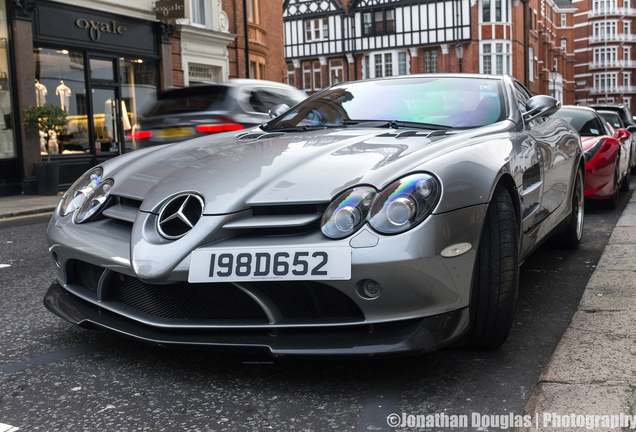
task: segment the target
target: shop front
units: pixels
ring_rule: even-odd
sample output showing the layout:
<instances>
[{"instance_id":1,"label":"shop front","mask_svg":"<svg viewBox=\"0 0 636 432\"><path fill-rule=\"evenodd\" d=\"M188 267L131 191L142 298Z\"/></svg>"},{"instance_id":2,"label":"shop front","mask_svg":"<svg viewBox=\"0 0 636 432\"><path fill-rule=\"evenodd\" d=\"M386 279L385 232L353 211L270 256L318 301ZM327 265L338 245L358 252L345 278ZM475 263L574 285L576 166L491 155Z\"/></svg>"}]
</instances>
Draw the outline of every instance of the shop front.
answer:
<instances>
[{"instance_id":1,"label":"shop front","mask_svg":"<svg viewBox=\"0 0 636 432\"><path fill-rule=\"evenodd\" d=\"M22 130L23 138L18 145L24 173L22 184L25 193L31 192L33 183L29 164L40 159L60 163L60 190L64 189L90 167L132 149L132 136L137 119L156 98L157 91L169 81L164 77L172 72L171 68L165 70L166 59L162 62L163 45L167 42L161 33L165 28L155 22L52 2L38 1L29 15L32 32L32 47L30 56L16 50L16 77L20 76L17 101L21 111L30 106L46 107L48 103L61 108L66 112L65 126L53 134L40 130L39 136L33 137L29 131ZM31 92L26 88L30 74ZM32 149L34 144L38 146L37 154Z\"/></svg>"}]
</instances>

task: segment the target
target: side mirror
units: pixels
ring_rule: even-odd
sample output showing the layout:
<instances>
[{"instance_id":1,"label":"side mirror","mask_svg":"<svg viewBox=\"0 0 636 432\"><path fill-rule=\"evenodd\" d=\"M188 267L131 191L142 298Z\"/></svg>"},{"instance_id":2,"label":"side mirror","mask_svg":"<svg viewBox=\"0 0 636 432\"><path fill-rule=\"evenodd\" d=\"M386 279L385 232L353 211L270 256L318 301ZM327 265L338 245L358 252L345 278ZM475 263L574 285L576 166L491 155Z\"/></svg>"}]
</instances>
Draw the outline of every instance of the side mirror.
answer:
<instances>
[{"instance_id":1,"label":"side mirror","mask_svg":"<svg viewBox=\"0 0 636 432\"><path fill-rule=\"evenodd\" d=\"M617 139L620 141L623 141L629 138L631 135L629 131L623 128L619 128L616 132Z\"/></svg>"},{"instance_id":2,"label":"side mirror","mask_svg":"<svg viewBox=\"0 0 636 432\"><path fill-rule=\"evenodd\" d=\"M631 133L632 133L636 132L636 125L630 125L626 127L627 130Z\"/></svg>"},{"instance_id":3,"label":"side mirror","mask_svg":"<svg viewBox=\"0 0 636 432\"><path fill-rule=\"evenodd\" d=\"M530 121L538 117L542 116L546 117L552 115L560 109L561 103L555 98L545 95L538 95L529 99L526 105L526 111L523 115L525 121Z\"/></svg>"},{"instance_id":4,"label":"side mirror","mask_svg":"<svg viewBox=\"0 0 636 432\"><path fill-rule=\"evenodd\" d=\"M291 108L286 104L279 104L272 107L269 111L269 116L271 119L275 118L279 116Z\"/></svg>"}]
</instances>

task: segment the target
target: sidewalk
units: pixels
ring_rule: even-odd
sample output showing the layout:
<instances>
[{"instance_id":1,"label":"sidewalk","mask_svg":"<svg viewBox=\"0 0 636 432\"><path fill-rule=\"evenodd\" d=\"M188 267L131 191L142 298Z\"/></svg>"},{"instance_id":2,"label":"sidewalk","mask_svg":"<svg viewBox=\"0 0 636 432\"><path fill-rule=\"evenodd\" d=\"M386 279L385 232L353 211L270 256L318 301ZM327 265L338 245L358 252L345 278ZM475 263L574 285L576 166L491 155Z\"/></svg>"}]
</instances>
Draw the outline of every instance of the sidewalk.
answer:
<instances>
[{"instance_id":1,"label":"sidewalk","mask_svg":"<svg viewBox=\"0 0 636 432\"><path fill-rule=\"evenodd\" d=\"M4 197L0 197L0 219L33 214L53 212L61 199L62 193L54 196L22 195Z\"/></svg>"},{"instance_id":2,"label":"sidewalk","mask_svg":"<svg viewBox=\"0 0 636 432\"><path fill-rule=\"evenodd\" d=\"M636 413L636 193L623 212L616 226L582 297L578 310L541 375L533 393L526 406L525 413L532 418L532 427L516 429L520 432L535 431L609 431L636 430L636 423L632 418L630 424L612 424Z\"/></svg>"}]
</instances>

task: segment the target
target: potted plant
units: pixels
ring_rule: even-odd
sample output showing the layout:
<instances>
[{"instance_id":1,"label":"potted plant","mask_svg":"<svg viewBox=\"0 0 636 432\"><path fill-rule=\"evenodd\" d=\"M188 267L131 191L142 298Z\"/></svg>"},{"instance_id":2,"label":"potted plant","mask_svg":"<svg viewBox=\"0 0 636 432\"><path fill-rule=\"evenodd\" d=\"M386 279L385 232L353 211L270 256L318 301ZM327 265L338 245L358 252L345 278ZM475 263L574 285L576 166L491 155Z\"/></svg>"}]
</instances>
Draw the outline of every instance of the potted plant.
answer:
<instances>
[{"instance_id":1,"label":"potted plant","mask_svg":"<svg viewBox=\"0 0 636 432\"><path fill-rule=\"evenodd\" d=\"M26 130L36 135L42 134L42 139L46 140L44 144L47 156L46 162L34 163L34 170L38 186L38 194L43 195L54 195L58 193L59 181L59 174L60 166L59 162L51 162L51 155L55 149L50 148L51 138L65 132L67 124L67 115L65 110L48 102L40 106L31 106L24 109L24 123Z\"/></svg>"}]
</instances>

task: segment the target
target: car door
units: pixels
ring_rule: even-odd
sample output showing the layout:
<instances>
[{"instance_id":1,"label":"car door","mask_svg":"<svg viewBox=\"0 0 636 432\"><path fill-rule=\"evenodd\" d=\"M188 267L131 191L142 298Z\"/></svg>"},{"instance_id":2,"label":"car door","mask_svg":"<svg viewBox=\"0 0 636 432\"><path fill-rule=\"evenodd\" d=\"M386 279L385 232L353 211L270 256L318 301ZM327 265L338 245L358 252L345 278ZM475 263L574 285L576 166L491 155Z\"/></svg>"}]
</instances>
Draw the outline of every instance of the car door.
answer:
<instances>
[{"instance_id":1,"label":"car door","mask_svg":"<svg viewBox=\"0 0 636 432\"><path fill-rule=\"evenodd\" d=\"M537 226L563 205L566 205L574 167L577 141L572 138L572 130L565 122L551 117L545 118L541 117L526 123L526 132L535 144L533 157L537 158L538 164L530 166L524 175L524 184L539 175L541 186L532 192L531 196L536 207L530 219L524 221L524 227L526 231ZM519 83L515 83L518 98L529 98L531 93Z\"/></svg>"}]
</instances>

